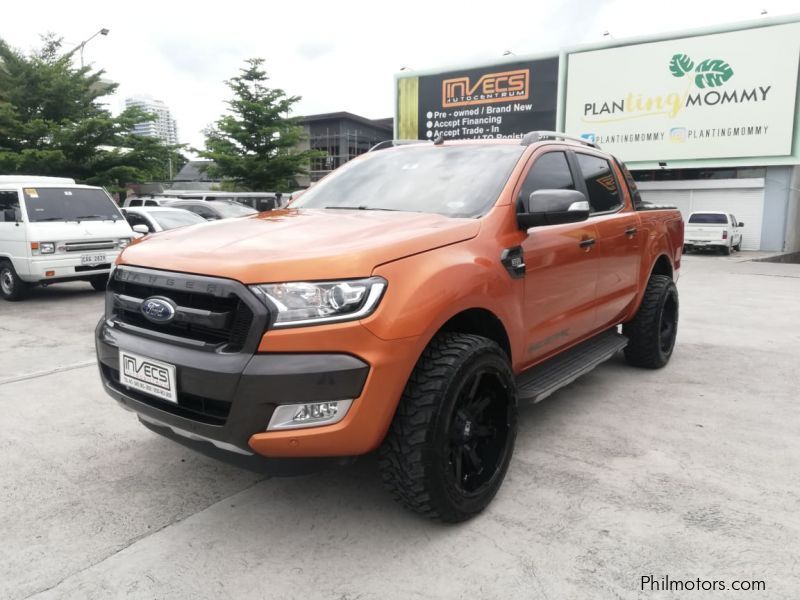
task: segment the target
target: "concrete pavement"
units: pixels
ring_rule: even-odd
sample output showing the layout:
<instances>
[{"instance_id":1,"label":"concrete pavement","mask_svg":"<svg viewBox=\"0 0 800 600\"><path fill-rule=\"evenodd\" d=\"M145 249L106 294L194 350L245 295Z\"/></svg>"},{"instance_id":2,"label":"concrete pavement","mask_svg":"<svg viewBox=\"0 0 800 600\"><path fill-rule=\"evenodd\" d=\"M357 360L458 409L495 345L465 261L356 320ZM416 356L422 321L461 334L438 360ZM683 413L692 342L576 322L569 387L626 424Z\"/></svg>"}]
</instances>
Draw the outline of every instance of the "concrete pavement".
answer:
<instances>
[{"instance_id":1,"label":"concrete pavement","mask_svg":"<svg viewBox=\"0 0 800 600\"><path fill-rule=\"evenodd\" d=\"M430 523L402 510L382 491L374 458L368 457L352 466L298 477L270 479L206 459L151 433L103 394L92 360L91 330L102 307L102 297L81 283L41 290L28 304L0 304L4 349L0 369L0 405L4 410L0 472L0 597L7 598L647 598L795 598L800 580L800 444L800 392L800 265L747 262L748 252L728 257L688 255L680 280L681 318L677 350L668 368L654 372L632 369L617 357L540 404L523 409L515 455L503 489L484 515L457 527ZM640 591L640 577L651 574L657 579L764 580L767 592L672 593ZM76 367L42 375L53 367Z\"/></svg>"}]
</instances>

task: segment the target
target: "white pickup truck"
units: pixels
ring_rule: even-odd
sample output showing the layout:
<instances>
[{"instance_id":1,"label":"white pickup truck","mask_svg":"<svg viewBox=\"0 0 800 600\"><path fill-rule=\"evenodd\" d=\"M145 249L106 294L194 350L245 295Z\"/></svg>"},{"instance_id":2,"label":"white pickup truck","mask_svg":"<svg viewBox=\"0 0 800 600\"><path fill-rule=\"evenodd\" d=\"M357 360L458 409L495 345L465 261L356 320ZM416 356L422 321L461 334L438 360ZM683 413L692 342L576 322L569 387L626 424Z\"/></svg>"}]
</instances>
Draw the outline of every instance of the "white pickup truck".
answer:
<instances>
[{"instance_id":1,"label":"white pickup truck","mask_svg":"<svg viewBox=\"0 0 800 600\"><path fill-rule=\"evenodd\" d=\"M733 214L721 212L702 211L704 212L694 212L690 215L685 227L684 240L684 247L685 251L703 248L712 248L720 251L725 255L729 255L732 250L741 251L743 222L738 222Z\"/></svg>"}]
</instances>

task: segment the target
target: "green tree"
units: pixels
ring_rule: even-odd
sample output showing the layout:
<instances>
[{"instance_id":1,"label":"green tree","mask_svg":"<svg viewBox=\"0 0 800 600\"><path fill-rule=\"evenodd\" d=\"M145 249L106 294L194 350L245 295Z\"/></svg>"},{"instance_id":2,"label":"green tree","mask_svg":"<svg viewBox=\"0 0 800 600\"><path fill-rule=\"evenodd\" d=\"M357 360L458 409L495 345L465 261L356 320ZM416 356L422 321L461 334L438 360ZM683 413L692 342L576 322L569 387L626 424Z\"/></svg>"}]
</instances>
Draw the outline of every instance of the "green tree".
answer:
<instances>
[{"instance_id":1,"label":"green tree","mask_svg":"<svg viewBox=\"0 0 800 600\"><path fill-rule=\"evenodd\" d=\"M123 190L128 183L167 179L169 160L179 164L185 161L178 151L181 146L168 146L156 139L137 136L131 132L134 124L149 120L153 117L136 108L128 109L115 118L100 100L116 91L117 84L103 80L103 70L93 71L90 67L72 68L70 59L61 52L62 40L50 34L44 37L41 49L27 56L0 40L0 172L71 177L90 184L102 185L115 192Z\"/></svg>"},{"instance_id":2,"label":"green tree","mask_svg":"<svg viewBox=\"0 0 800 600\"><path fill-rule=\"evenodd\" d=\"M267 87L268 76L261 66L264 60L255 58L247 60L239 75L225 82L233 93L233 99L228 101L230 114L222 116L213 127L206 130L205 150L197 152L201 156L214 162L206 169L212 177L229 180L236 185L256 191L286 191L296 186L295 177L306 172L310 160L321 155L318 151L301 150L297 147L303 136L303 130L297 119L288 117L291 107L301 99L297 96L287 96L283 89Z\"/></svg>"}]
</instances>

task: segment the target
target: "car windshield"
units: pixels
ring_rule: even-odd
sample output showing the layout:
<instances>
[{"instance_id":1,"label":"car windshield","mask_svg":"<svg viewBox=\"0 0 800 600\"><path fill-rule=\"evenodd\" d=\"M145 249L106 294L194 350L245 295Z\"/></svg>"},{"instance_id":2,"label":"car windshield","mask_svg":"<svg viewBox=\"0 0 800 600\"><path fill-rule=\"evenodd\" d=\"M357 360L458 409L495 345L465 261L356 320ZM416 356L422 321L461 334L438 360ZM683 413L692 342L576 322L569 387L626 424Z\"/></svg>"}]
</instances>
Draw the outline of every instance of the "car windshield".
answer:
<instances>
[{"instance_id":1,"label":"car windshield","mask_svg":"<svg viewBox=\"0 0 800 600\"><path fill-rule=\"evenodd\" d=\"M236 217L253 214L259 212L250 207L235 203L220 202L213 205L223 217L224 218Z\"/></svg>"},{"instance_id":2,"label":"car windshield","mask_svg":"<svg viewBox=\"0 0 800 600\"><path fill-rule=\"evenodd\" d=\"M725 214L707 213L695 213L690 216L689 223L698 224L727 224L727 218Z\"/></svg>"},{"instance_id":3,"label":"car windshield","mask_svg":"<svg viewBox=\"0 0 800 600\"><path fill-rule=\"evenodd\" d=\"M124 218L108 195L101 189L65 188L24 188L25 202L29 221L34 222L57 221L120 220Z\"/></svg>"},{"instance_id":4,"label":"car windshield","mask_svg":"<svg viewBox=\"0 0 800 600\"><path fill-rule=\"evenodd\" d=\"M206 223L206 220L198 215L184 210L165 210L163 211L154 211L149 213L150 217L155 220L162 229L166 230L195 224L202 223Z\"/></svg>"},{"instance_id":5,"label":"car windshield","mask_svg":"<svg viewBox=\"0 0 800 600\"><path fill-rule=\"evenodd\" d=\"M493 205L525 148L517 144L511 145L418 145L374 152L362 159L347 164L307 191L292 204L292 208L311 208L383 210L435 213L451 217L477 217L486 213Z\"/></svg>"}]
</instances>

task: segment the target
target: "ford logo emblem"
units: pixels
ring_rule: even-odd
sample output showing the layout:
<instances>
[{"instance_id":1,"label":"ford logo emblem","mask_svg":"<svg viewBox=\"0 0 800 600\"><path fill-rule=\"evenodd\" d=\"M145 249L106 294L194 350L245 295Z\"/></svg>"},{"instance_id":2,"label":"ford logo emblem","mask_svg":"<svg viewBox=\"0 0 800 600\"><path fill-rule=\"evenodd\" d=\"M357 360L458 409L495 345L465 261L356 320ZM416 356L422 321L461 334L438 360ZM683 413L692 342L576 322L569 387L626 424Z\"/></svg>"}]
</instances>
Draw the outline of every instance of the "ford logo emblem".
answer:
<instances>
[{"instance_id":1,"label":"ford logo emblem","mask_svg":"<svg viewBox=\"0 0 800 600\"><path fill-rule=\"evenodd\" d=\"M163 324L171 322L174 318L176 314L176 307L172 301L164 297L149 297L142 302L140 310L144 317L150 321L159 324Z\"/></svg>"}]
</instances>

